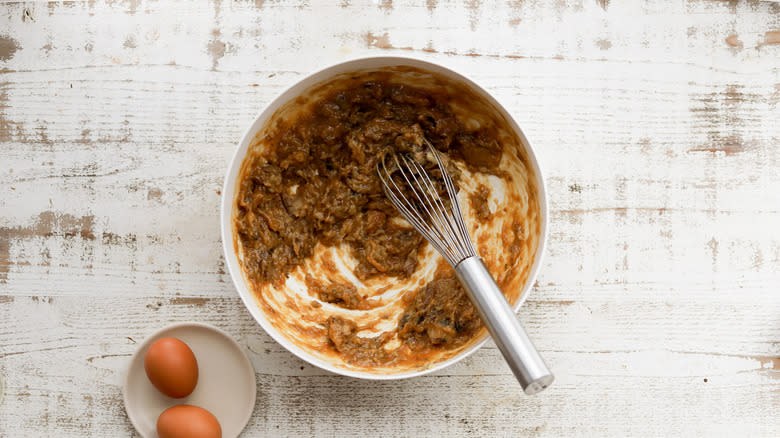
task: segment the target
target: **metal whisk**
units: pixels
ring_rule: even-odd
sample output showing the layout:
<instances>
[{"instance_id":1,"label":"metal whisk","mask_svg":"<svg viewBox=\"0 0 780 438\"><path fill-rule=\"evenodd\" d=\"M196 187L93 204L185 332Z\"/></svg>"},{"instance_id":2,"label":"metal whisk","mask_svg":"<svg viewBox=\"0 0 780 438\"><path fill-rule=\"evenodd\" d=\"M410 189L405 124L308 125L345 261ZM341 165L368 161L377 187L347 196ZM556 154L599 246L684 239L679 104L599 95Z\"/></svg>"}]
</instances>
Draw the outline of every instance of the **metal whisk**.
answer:
<instances>
[{"instance_id":1,"label":"metal whisk","mask_svg":"<svg viewBox=\"0 0 780 438\"><path fill-rule=\"evenodd\" d=\"M536 394L550 385L554 378L519 322L512 309L476 251L469 237L453 182L439 154L428 140L424 139L429 154L434 157L442 178L447 196L443 200L435 180L419 161L408 154L387 153L377 163L377 171L387 197L401 213L432 245L449 263L478 311L483 322L527 395Z\"/></svg>"}]
</instances>

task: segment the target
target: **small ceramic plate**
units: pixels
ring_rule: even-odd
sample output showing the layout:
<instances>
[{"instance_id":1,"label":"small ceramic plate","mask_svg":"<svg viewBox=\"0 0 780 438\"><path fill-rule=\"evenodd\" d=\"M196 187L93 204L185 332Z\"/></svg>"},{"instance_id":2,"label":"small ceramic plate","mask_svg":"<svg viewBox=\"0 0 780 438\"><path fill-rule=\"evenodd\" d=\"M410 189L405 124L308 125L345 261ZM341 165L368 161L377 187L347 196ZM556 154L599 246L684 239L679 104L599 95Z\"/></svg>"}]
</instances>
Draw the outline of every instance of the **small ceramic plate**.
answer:
<instances>
[{"instance_id":1,"label":"small ceramic plate","mask_svg":"<svg viewBox=\"0 0 780 438\"><path fill-rule=\"evenodd\" d=\"M166 408L181 404L188 404L204 408L213 413L221 425L223 437L237 437L247 423L253 411L256 397L256 385L254 369L246 354L233 338L221 330L205 324L195 323L182 323L167 327L146 338L131 358L123 390L125 407L129 418L139 433L144 437L156 437L156 423L159 416ZM196 387L190 395L181 399L173 399L162 394L151 384L144 370L144 357L148 348L154 341L164 337L175 337L186 343L192 350L198 363L199 375Z\"/></svg>"}]
</instances>

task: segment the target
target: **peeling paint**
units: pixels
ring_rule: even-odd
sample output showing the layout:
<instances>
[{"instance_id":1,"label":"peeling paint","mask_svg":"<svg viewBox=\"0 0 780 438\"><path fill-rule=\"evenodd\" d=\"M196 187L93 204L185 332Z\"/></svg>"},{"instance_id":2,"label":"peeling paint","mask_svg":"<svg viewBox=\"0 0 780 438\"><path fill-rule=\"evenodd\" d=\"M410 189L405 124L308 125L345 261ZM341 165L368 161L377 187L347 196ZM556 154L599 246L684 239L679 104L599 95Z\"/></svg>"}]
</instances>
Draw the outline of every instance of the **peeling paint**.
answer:
<instances>
[{"instance_id":1,"label":"peeling paint","mask_svg":"<svg viewBox=\"0 0 780 438\"><path fill-rule=\"evenodd\" d=\"M374 47L384 49L393 49L394 47L390 44L389 40L389 36L387 32L386 32L381 35L376 35L371 32L367 32L365 35L366 47Z\"/></svg>"},{"instance_id":2,"label":"peeling paint","mask_svg":"<svg viewBox=\"0 0 780 438\"><path fill-rule=\"evenodd\" d=\"M162 196L164 193L161 189L157 188L149 188L148 191L147 196L147 200L154 200L159 202L161 200Z\"/></svg>"},{"instance_id":3,"label":"peeling paint","mask_svg":"<svg viewBox=\"0 0 780 438\"><path fill-rule=\"evenodd\" d=\"M135 14L137 11L137 9L141 2L141 0L124 0L124 4L128 13L131 14Z\"/></svg>"},{"instance_id":4,"label":"peeling paint","mask_svg":"<svg viewBox=\"0 0 780 438\"><path fill-rule=\"evenodd\" d=\"M757 46L759 47L767 45L771 45L780 44L780 31L774 30L776 31L767 31L764 35L764 40Z\"/></svg>"},{"instance_id":5,"label":"peeling paint","mask_svg":"<svg viewBox=\"0 0 780 438\"><path fill-rule=\"evenodd\" d=\"M90 357L85 360L89 363L95 362L94 361L96 360L108 358L119 357L129 357L133 354L129 353L122 353L118 354L104 354L97 356ZM89 400L92 400L91 396L87 395L83 396L86 397L84 398L89 397L88 401Z\"/></svg>"},{"instance_id":6,"label":"peeling paint","mask_svg":"<svg viewBox=\"0 0 780 438\"><path fill-rule=\"evenodd\" d=\"M719 249L719 241L714 237L707 243L707 247L711 250L712 263L712 267L713 271L717 271L717 264Z\"/></svg>"},{"instance_id":7,"label":"peeling paint","mask_svg":"<svg viewBox=\"0 0 780 438\"><path fill-rule=\"evenodd\" d=\"M6 283L12 262L10 256L10 238L5 235L2 228L0 228L0 284Z\"/></svg>"},{"instance_id":8,"label":"peeling paint","mask_svg":"<svg viewBox=\"0 0 780 438\"><path fill-rule=\"evenodd\" d=\"M420 49L408 46L400 47L393 46L390 42L389 34L386 32L380 35L375 34L371 32L364 33L364 39L367 47L371 47L390 50L394 49L408 51L414 51L418 50L427 53L441 53L447 55L457 55L477 58L480 57L500 59L524 59L525 57L521 55L483 53L479 53L472 51L464 53L453 51L448 51L440 52L434 48L432 43L430 42L424 47Z\"/></svg>"},{"instance_id":9,"label":"peeling paint","mask_svg":"<svg viewBox=\"0 0 780 438\"><path fill-rule=\"evenodd\" d=\"M743 43L742 42L736 34L732 34L725 39L725 42L731 47L737 48L741 48L743 47Z\"/></svg>"},{"instance_id":10,"label":"peeling paint","mask_svg":"<svg viewBox=\"0 0 780 438\"><path fill-rule=\"evenodd\" d=\"M212 33L213 37L209 42L207 46L207 52L210 56L212 61L212 70L216 71L219 60L225 56L227 46L225 42L220 39L221 33L218 29L214 29Z\"/></svg>"},{"instance_id":11,"label":"peeling paint","mask_svg":"<svg viewBox=\"0 0 780 438\"><path fill-rule=\"evenodd\" d=\"M123 47L131 49L133 49L137 48L137 44L134 35L128 35L123 44Z\"/></svg>"},{"instance_id":12,"label":"peeling paint","mask_svg":"<svg viewBox=\"0 0 780 438\"><path fill-rule=\"evenodd\" d=\"M128 234L124 235L120 235L110 232L102 232L101 243L104 245L125 246L131 248L137 248L137 236L133 233Z\"/></svg>"},{"instance_id":13,"label":"peeling paint","mask_svg":"<svg viewBox=\"0 0 780 438\"><path fill-rule=\"evenodd\" d=\"M715 138L712 144L707 146L702 146L690 149L689 152L700 152L723 153L727 156L738 154L746 150L746 147L741 138L736 136L724 138Z\"/></svg>"},{"instance_id":14,"label":"peeling paint","mask_svg":"<svg viewBox=\"0 0 780 438\"><path fill-rule=\"evenodd\" d=\"M479 23L479 16L481 4L481 0L468 0L465 5L468 10L469 22L471 31L476 31L477 27Z\"/></svg>"},{"instance_id":15,"label":"peeling paint","mask_svg":"<svg viewBox=\"0 0 780 438\"><path fill-rule=\"evenodd\" d=\"M596 44L600 50L607 50L611 48L612 47L612 43L610 40L606 39L600 39L596 41Z\"/></svg>"},{"instance_id":16,"label":"peeling paint","mask_svg":"<svg viewBox=\"0 0 780 438\"><path fill-rule=\"evenodd\" d=\"M547 305L562 306L570 306L574 304L576 302L573 300L560 300L542 301L530 300L529 298L529 303L533 302L536 303Z\"/></svg>"},{"instance_id":17,"label":"peeling paint","mask_svg":"<svg viewBox=\"0 0 780 438\"><path fill-rule=\"evenodd\" d=\"M0 61L5 61L9 60L14 57L17 50L21 48L16 40L10 37L6 36L0 36Z\"/></svg>"},{"instance_id":18,"label":"peeling paint","mask_svg":"<svg viewBox=\"0 0 780 438\"><path fill-rule=\"evenodd\" d=\"M780 356L755 356L754 359L758 360L761 365L761 368L765 370L770 370L780 372ZM780 378L780 373L774 377Z\"/></svg>"},{"instance_id":19,"label":"peeling paint","mask_svg":"<svg viewBox=\"0 0 780 438\"><path fill-rule=\"evenodd\" d=\"M185 305L198 307L202 307L209 303L211 300L210 298L192 297L176 297L178 298L173 298L169 301L171 305Z\"/></svg>"},{"instance_id":20,"label":"peeling paint","mask_svg":"<svg viewBox=\"0 0 780 438\"><path fill-rule=\"evenodd\" d=\"M67 238L79 237L85 240L95 240L94 228L95 218L91 215L79 217L64 213L51 211L43 211L32 224L28 226L6 227L0 228L0 282L6 282L9 268L12 263L10 259L10 245L14 240L27 239L34 237L48 237L59 236Z\"/></svg>"}]
</instances>

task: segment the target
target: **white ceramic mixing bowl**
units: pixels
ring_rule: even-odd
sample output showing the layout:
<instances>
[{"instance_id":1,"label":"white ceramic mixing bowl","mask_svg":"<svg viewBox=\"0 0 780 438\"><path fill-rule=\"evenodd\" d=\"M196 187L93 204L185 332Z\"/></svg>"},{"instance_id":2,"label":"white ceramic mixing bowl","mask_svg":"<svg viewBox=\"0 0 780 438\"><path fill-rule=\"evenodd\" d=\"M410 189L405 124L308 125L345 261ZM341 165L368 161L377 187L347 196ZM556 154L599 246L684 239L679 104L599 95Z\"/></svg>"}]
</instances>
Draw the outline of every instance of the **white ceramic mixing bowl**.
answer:
<instances>
[{"instance_id":1,"label":"white ceramic mixing bowl","mask_svg":"<svg viewBox=\"0 0 780 438\"><path fill-rule=\"evenodd\" d=\"M486 333L478 340L455 356L425 368L395 373L374 373L367 371L342 368L316 357L293 343L270 323L244 279L234 241L232 218L233 206L241 164L254 137L276 111L286 103L294 100L311 87L339 75L355 71L378 70L389 67L408 66L438 74L465 85L492 105L506 120L519 139L534 173L538 194L540 226L536 255L522 293L513 305L515 312L525 300L533 284L544 254L546 243L548 218L546 190L538 161L525 135L507 110L486 91L463 75L437 64L413 58L384 56L355 59L339 63L310 74L287 89L265 107L245 132L239 143L229 167L222 192L221 213L221 231L225 260L236 288L248 310L269 335L288 350L300 358L324 370L351 377L378 380L387 380L414 377L440 370L469 356L481 347L489 337Z\"/></svg>"}]
</instances>

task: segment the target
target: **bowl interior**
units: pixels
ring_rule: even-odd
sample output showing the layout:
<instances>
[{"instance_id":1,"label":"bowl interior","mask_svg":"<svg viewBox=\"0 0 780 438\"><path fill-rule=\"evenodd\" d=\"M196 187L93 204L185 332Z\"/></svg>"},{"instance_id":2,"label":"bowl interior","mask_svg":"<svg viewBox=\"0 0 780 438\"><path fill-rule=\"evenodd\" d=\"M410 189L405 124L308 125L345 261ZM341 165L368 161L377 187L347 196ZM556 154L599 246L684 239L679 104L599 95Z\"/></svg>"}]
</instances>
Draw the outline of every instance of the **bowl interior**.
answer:
<instances>
[{"instance_id":1,"label":"bowl interior","mask_svg":"<svg viewBox=\"0 0 780 438\"><path fill-rule=\"evenodd\" d=\"M374 371L349 368L317 356L302 348L277 329L270 321L249 287L239 261L239 251L234 239L232 220L233 206L242 163L253 140L278 111L320 84L338 76L360 71L382 70L407 66L442 76L467 88L490 104L516 137L532 173L537 193L539 224L537 245L533 262L522 286L513 303L515 310L520 307L532 285L543 255L546 239L547 217L547 199L540 168L526 138L511 116L495 99L469 79L451 70L435 64L411 58L393 57L372 57L343 62L316 72L290 87L266 107L247 130L241 140L233 158L224 183L221 210L223 247L227 265L239 294L250 312L262 327L278 342L294 354L312 364L332 372L353 377L372 379L396 379L417 376L441 369L466 357L478 349L488 339L484 331L479 338L461 350L454 356L426 367L396 372L386 370Z\"/></svg>"}]
</instances>

